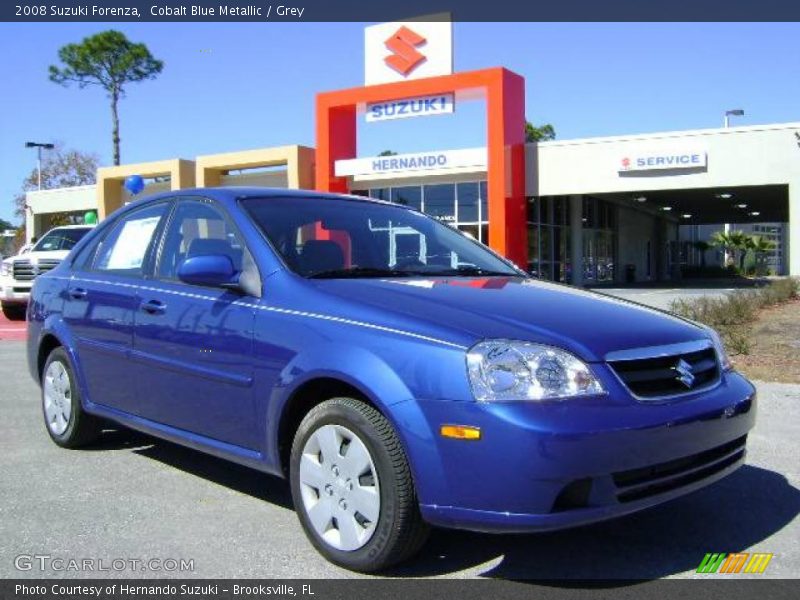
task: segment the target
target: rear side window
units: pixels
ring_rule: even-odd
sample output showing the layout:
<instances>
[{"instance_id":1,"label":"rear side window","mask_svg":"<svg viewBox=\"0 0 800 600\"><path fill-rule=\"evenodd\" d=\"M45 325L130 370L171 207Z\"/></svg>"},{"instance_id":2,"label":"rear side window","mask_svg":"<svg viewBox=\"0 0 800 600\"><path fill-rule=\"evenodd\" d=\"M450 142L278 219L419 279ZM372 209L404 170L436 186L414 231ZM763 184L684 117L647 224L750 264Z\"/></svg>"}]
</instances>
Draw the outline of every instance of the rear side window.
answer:
<instances>
[{"instance_id":1,"label":"rear side window","mask_svg":"<svg viewBox=\"0 0 800 600\"><path fill-rule=\"evenodd\" d=\"M143 275L145 260L151 247L156 230L160 221L167 211L168 207L166 203L144 208L122 218L116 223L100 245L94 259L92 270L136 277Z\"/></svg>"}]
</instances>

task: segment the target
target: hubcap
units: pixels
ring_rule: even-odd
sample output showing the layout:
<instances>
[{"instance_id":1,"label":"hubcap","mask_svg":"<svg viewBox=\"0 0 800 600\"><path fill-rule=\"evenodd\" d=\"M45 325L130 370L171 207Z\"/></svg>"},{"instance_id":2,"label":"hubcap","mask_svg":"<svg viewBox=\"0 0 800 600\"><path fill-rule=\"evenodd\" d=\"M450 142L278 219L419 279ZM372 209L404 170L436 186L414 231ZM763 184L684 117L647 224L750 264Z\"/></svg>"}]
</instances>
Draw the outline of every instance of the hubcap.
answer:
<instances>
[{"instance_id":1,"label":"hubcap","mask_svg":"<svg viewBox=\"0 0 800 600\"><path fill-rule=\"evenodd\" d=\"M299 478L303 507L310 523L319 536L335 549L346 551L352 551L363 547L373 535L379 518L381 505L378 475L372 458L366 446L356 434L341 425L327 424L314 431L305 444L300 461Z\"/></svg>"},{"instance_id":2,"label":"hubcap","mask_svg":"<svg viewBox=\"0 0 800 600\"><path fill-rule=\"evenodd\" d=\"M72 407L72 398L70 381L68 372L62 363L54 360L48 367L45 374L43 396L45 418L49 430L56 435L62 435L68 426Z\"/></svg>"}]
</instances>

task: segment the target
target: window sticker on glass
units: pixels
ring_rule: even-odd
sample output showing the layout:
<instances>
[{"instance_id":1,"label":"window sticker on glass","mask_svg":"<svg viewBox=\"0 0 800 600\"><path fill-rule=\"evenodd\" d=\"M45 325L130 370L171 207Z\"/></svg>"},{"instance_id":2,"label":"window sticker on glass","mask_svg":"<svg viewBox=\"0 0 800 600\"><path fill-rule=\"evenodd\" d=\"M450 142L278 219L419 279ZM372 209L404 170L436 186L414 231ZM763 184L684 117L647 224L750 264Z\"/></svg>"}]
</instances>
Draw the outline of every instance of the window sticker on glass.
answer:
<instances>
[{"instance_id":1,"label":"window sticker on glass","mask_svg":"<svg viewBox=\"0 0 800 600\"><path fill-rule=\"evenodd\" d=\"M106 263L103 267L110 270L117 270L136 269L141 267L154 231L159 221L160 215L147 218L125 222Z\"/></svg>"}]
</instances>

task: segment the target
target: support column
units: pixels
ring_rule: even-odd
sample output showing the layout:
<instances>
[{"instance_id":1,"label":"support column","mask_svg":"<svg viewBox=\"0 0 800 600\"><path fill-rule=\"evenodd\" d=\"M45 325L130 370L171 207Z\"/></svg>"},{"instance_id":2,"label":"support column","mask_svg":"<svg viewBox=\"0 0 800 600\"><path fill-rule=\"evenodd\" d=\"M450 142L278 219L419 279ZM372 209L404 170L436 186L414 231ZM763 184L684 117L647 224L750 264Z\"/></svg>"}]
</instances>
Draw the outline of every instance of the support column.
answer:
<instances>
[{"instance_id":1,"label":"support column","mask_svg":"<svg viewBox=\"0 0 800 600\"><path fill-rule=\"evenodd\" d=\"M661 282L670 280L669 267L670 255L670 242L668 222L666 219L660 218L657 221L657 233L655 246L656 256L656 280Z\"/></svg>"},{"instance_id":2,"label":"support column","mask_svg":"<svg viewBox=\"0 0 800 600\"><path fill-rule=\"evenodd\" d=\"M493 80L487 88L486 105L488 126L487 131L487 177L489 224L489 245L496 251L517 264L521 268L526 269L528 261L527 222L527 204L525 194L525 97L524 78L504 69L493 72Z\"/></svg>"},{"instance_id":3,"label":"support column","mask_svg":"<svg viewBox=\"0 0 800 600\"><path fill-rule=\"evenodd\" d=\"M317 97L316 130L316 141L317 139L315 186L320 191L345 193L349 192L347 178L335 176L335 162L339 160L355 158L357 146L356 141L357 130L356 117L356 104L334 105L329 104L329 95L319 93Z\"/></svg>"},{"instance_id":4,"label":"support column","mask_svg":"<svg viewBox=\"0 0 800 600\"><path fill-rule=\"evenodd\" d=\"M795 277L800 277L800 178L789 184L788 196L789 208L789 219L787 224L788 242L788 250L786 254L788 261L788 275Z\"/></svg>"},{"instance_id":5,"label":"support column","mask_svg":"<svg viewBox=\"0 0 800 600\"><path fill-rule=\"evenodd\" d=\"M583 195L572 195L569 197L570 213L570 258L572 273L572 285L577 286L582 286L584 282L583 279L584 270L583 257Z\"/></svg>"},{"instance_id":6,"label":"support column","mask_svg":"<svg viewBox=\"0 0 800 600\"><path fill-rule=\"evenodd\" d=\"M36 217L26 206L25 213L25 229L26 237L25 242L26 244L30 243L33 236L35 235L39 236L39 232L35 232L36 226Z\"/></svg>"}]
</instances>

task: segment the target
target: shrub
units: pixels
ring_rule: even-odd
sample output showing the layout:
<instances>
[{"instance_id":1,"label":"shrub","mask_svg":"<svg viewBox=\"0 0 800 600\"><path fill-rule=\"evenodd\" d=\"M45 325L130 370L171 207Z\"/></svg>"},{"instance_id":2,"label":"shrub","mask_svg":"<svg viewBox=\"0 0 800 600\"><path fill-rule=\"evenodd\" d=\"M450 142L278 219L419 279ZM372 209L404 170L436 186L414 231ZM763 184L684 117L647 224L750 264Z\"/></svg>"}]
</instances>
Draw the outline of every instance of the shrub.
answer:
<instances>
[{"instance_id":1,"label":"shrub","mask_svg":"<svg viewBox=\"0 0 800 600\"><path fill-rule=\"evenodd\" d=\"M733 354L748 354L750 350L752 327L759 309L800 298L800 279L788 278L774 281L763 287L752 290L737 291L722 297L713 297L705 296L690 300L680 299L672 302L670 310L679 315L712 327L720 334L728 350Z\"/></svg>"}]
</instances>

